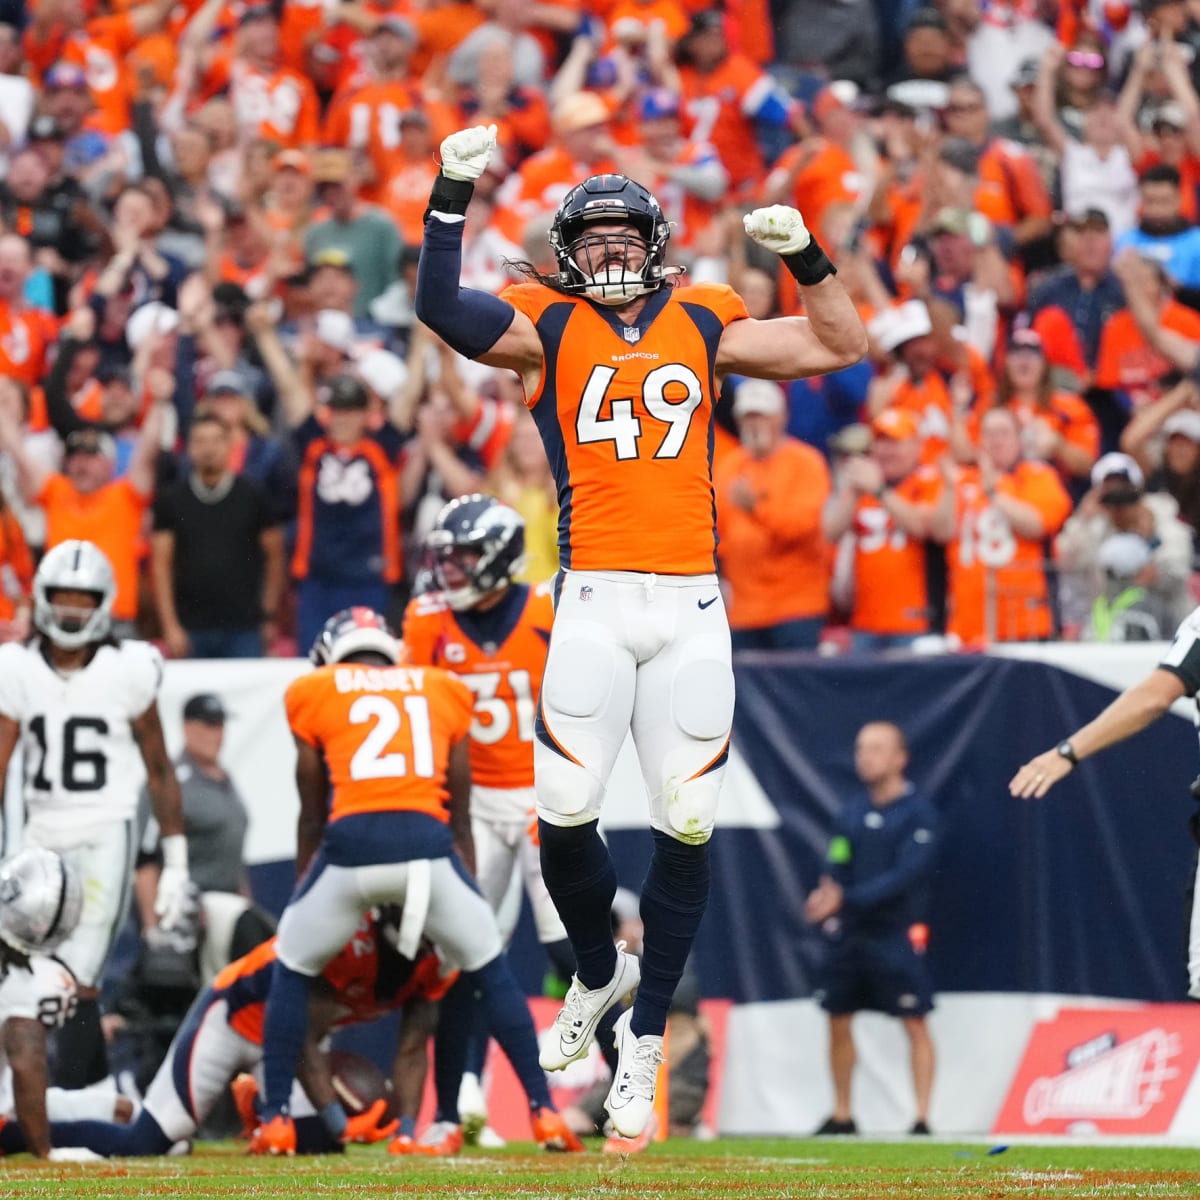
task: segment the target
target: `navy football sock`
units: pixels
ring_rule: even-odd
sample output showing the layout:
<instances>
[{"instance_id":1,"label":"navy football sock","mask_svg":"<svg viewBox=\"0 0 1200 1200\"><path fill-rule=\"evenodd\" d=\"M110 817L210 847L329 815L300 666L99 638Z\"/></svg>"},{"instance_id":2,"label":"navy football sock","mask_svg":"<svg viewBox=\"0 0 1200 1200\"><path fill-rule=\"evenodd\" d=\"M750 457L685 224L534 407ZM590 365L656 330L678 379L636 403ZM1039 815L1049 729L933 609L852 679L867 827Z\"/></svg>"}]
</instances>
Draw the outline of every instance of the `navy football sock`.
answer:
<instances>
[{"instance_id":1,"label":"navy football sock","mask_svg":"<svg viewBox=\"0 0 1200 1200\"><path fill-rule=\"evenodd\" d=\"M501 955L471 976L480 989L491 1033L509 1060L526 1093L532 1110L553 1106L545 1076L538 1061L539 1050L536 1032L526 999L510 970L505 956Z\"/></svg>"},{"instance_id":2,"label":"navy football sock","mask_svg":"<svg viewBox=\"0 0 1200 1200\"><path fill-rule=\"evenodd\" d=\"M477 986L475 978L464 973L439 1002L437 1027L435 1035L434 1078L436 1102L435 1121L461 1124L457 1100L467 1056L467 1044L471 1032Z\"/></svg>"},{"instance_id":3,"label":"navy football sock","mask_svg":"<svg viewBox=\"0 0 1200 1200\"><path fill-rule=\"evenodd\" d=\"M143 1110L132 1124L117 1124L93 1120L69 1122L56 1122L51 1125L51 1141L54 1146L84 1147L106 1157L146 1157L164 1155L173 1144L151 1115Z\"/></svg>"},{"instance_id":4,"label":"navy football sock","mask_svg":"<svg viewBox=\"0 0 1200 1200\"><path fill-rule=\"evenodd\" d=\"M308 977L292 970L278 960L274 963L263 1023L263 1066L264 1090L261 1115L264 1123L286 1110L307 1030L307 1009L310 981Z\"/></svg>"},{"instance_id":5,"label":"navy football sock","mask_svg":"<svg viewBox=\"0 0 1200 1200\"><path fill-rule=\"evenodd\" d=\"M640 908L644 929L641 978L629 1027L635 1036L662 1035L675 989L681 977L708 900L710 877L707 843L697 845L685 844L656 829L653 833L655 847L642 891Z\"/></svg>"},{"instance_id":6,"label":"navy football sock","mask_svg":"<svg viewBox=\"0 0 1200 1200\"><path fill-rule=\"evenodd\" d=\"M616 968L616 953L612 936L611 905L617 889L616 872L607 848L599 834L597 822L571 827L558 827L539 819L540 855L543 878L567 931L576 960L576 975L586 988L600 988L610 983Z\"/></svg>"}]
</instances>

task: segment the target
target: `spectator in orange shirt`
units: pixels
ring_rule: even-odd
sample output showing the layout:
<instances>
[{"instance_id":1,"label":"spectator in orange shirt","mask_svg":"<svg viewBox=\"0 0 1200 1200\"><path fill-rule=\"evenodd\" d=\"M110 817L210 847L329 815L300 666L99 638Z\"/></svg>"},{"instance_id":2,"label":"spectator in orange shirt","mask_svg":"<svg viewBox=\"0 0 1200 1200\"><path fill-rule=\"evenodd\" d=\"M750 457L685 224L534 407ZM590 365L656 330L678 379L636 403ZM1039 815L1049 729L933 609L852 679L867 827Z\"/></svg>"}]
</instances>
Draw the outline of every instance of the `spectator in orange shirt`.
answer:
<instances>
[{"instance_id":1,"label":"spectator in orange shirt","mask_svg":"<svg viewBox=\"0 0 1200 1200\"><path fill-rule=\"evenodd\" d=\"M1018 246L1023 248L1051 231L1052 205L1035 160L1020 145L989 136L989 117L983 90L967 76L961 76L952 83L944 115L948 145L962 141L975 150L977 156L974 172L976 179L973 207L999 225L1011 227Z\"/></svg>"},{"instance_id":2,"label":"spectator in orange shirt","mask_svg":"<svg viewBox=\"0 0 1200 1200\"><path fill-rule=\"evenodd\" d=\"M888 408L877 416L871 426L870 454L849 454L836 474L837 488L826 505L822 520L823 534L831 544L849 538L852 544L853 600L849 610L853 649L861 651L908 647L916 637L931 631L931 617L926 568L926 549L934 503L943 484L936 468L920 465L921 441L914 415L900 408Z\"/></svg>"},{"instance_id":3,"label":"spectator in orange shirt","mask_svg":"<svg viewBox=\"0 0 1200 1200\"><path fill-rule=\"evenodd\" d=\"M745 196L754 190L763 174L763 159L756 136L756 125L788 126L800 134L804 119L799 105L755 63L741 54L731 53L724 33L722 12L713 9L693 14L691 30L677 45L682 90L691 124L691 139L713 144L730 174L736 193Z\"/></svg>"},{"instance_id":4,"label":"spectator in orange shirt","mask_svg":"<svg viewBox=\"0 0 1200 1200\"><path fill-rule=\"evenodd\" d=\"M830 553L821 532L821 512L830 491L830 477L821 453L786 434L786 400L780 385L767 380L746 380L736 387L733 409L742 445L724 456L714 472L718 537L718 559L724 586L734 649L812 649L816 647L829 609Z\"/></svg>"},{"instance_id":5,"label":"spectator in orange shirt","mask_svg":"<svg viewBox=\"0 0 1200 1200\"><path fill-rule=\"evenodd\" d=\"M144 547L141 535L143 517L153 493L165 405L155 403L143 424L136 448L124 477L113 479L117 448L111 435L95 429L81 429L68 436L62 474L51 472L25 449L18 414L7 407L0 411L0 446L13 457L23 497L45 508L47 524L46 549L73 538L91 541L100 548L113 566L118 591L113 605L114 631L119 637L131 635L138 610L138 574Z\"/></svg>"},{"instance_id":6,"label":"spectator in orange shirt","mask_svg":"<svg viewBox=\"0 0 1200 1200\"><path fill-rule=\"evenodd\" d=\"M393 160L393 168L380 193L380 203L396 221L405 246L418 246L423 235L423 218L430 189L439 169L434 154L435 145L429 117L420 109L412 109L400 114L399 121L400 144L398 153Z\"/></svg>"},{"instance_id":7,"label":"spectator in orange shirt","mask_svg":"<svg viewBox=\"0 0 1200 1200\"><path fill-rule=\"evenodd\" d=\"M1047 542L1063 525L1073 505L1054 468L1022 459L1020 428L1015 413L1000 407L986 413L981 423L979 465L958 470L945 458L942 462L946 482L933 511L930 528L931 538L948 545L949 603L948 631L969 647L997 641L1045 640L1053 635L1055 623L1050 604L1046 570Z\"/></svg>"},{"instance_id":8,"label":"spectator in orange shirt","mask_svg":"<svg viewBox=\"0 0 1200 1200\"><path fill-rule=\"evenodd\" d=\"M993 405L977 406L967 426L972 441L978 441L981 417L993 407L1009 408L1018 418L1024 455L1027 459L1048 462L1058 469L1065 484L1087 479L1100 451L1100 428L1095 416L1081 397L1055 388L1041 335L1031 329L1017 329L1010 337L999 387Z\"/></svg>"}]
</instances>

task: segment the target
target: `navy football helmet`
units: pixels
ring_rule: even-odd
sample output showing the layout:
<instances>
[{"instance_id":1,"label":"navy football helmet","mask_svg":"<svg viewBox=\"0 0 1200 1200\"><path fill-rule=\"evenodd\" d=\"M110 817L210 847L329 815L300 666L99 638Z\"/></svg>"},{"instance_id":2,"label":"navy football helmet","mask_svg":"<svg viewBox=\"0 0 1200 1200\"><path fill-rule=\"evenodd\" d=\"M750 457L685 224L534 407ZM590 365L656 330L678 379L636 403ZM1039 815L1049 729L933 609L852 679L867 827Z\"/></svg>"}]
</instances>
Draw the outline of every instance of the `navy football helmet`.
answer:
<instances>
[{"instance_id":1,"label":"navy football helmet","mask_svg":"<svg viewBox=\"0 0 1200 1200\"><path fill-rule=\"evenodd\" d=\"M558 285L570 294L582 294L599 303L615 306L660 289L666 281L665 253L671 227L655 197L644 187L620 174L593 175L567 193L555 214L548 237L559 265ZM647 252L638 271L609 261L609 254L620 253L622 261L632 241ZM631 234L588 234L587 227L591 221L622 222L633 226ZM586 263L600 261L596 268L581 267L577 259Z\"/></svg>"},{"instance_id":2,"label":"navy football helmet","mask_svg":"<svg viewBox=\"0 0 1200 1200\"><path fill-rule=\"evenodd\" d=\"M516 511L492 497L476 493L455 498L441 510L425 542L431 555L434 578L452 610L465 612L486 597L509 586L524 565L525 545L525 523ZM444 569L450 563L455 568L452 578L447 578Z\"/></svg>"},{"instance_id":3,"label":"navy football helmet","mask_svg":"<svg viewBox=\"0 0 1200 1200\"><path fill-rule=\"evenodd\" d=\"M317 666L336 664L355 654L369 651L380 654L394 664L399 664L404 656L401 644L393 633L384 617L369 607L357 606L339 611L327 620L310 651L310 660Z\"/></svg>"}]
</instances>

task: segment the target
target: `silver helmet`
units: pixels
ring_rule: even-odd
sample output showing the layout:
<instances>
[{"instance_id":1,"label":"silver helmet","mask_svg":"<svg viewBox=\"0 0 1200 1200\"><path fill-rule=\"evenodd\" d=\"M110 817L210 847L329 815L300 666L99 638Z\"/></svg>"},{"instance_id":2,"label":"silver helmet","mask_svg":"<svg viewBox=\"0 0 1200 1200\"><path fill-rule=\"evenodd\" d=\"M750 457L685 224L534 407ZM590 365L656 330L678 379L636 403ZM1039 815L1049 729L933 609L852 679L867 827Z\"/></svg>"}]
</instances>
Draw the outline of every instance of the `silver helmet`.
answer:
<instances>
[{"instance_id":1,"label":"silver helmet","mask_svg":"<svg viewBox=\"0 0 1200 1200\"><path fill-rule=\"evenodd\" d=\"M82 885L77 871L57 853L40 847L28 847L0 863L0 940L24 955L50 952L72 933L79 921L82 907Z\"/></svg>"},{"instance_id":2,"label":"silver helmet","mask_svg":"<svg viewBox=\"0 0 1200 1200\"><path fill-rule=\"evenodd\" d=\"M74 539L57 544L44 555L35 574L33 584L34 606L33 620L37 629L57 645L67 649L73 649L104 639L112 626L112 609L116 594L116 581L111 564L101 550L91 542ZM94 594L99 602L94 610L56 604L50 597L54 591L80 591Z\"/></svg>"}]
</instances>

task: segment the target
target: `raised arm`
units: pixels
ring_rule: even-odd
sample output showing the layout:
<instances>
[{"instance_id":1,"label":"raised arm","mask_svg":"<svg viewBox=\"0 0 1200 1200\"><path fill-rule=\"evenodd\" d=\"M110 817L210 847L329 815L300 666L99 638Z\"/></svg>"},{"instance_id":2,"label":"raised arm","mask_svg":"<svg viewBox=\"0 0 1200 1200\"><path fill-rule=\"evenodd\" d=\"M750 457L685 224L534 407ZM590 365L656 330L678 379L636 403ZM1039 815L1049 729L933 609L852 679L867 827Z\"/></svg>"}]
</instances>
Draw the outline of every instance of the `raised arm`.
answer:
<instances>
[{"instance_id":1,"label":"raised arm","mask_svg":"<svg viewBox=\"0 0 1200 1200\"><path fill-rule=\"evenodd\" d=\"M836 269L806 227L798 210L779 205L751 212L745 219L745 231L756 243L774 251L798 283L807 317L735 321L723 330L715 365L719 374L734 373L785 381L830 372L857 363L868 351L867 335L852 300L836 276Z\"/></svg>"},{"instance_id":2,"label":"raised arm","mask_svg":"<svg viewBox=\"0 0 1200 1200\"><path fill-rule=\"evenodd\" d=\"M460 287L462 244L465 216L477 180L486 167L496 145L496 126L478 126L452 134L441 143L442 168L434 183L426 215L415 300L416 316L459 353L490 365L512 369L525 376L539 370L542 363L542 346L533 322L506 302L487 293Z\"/></svg>"},{"instance_id":3,"label":"raised arm","mask_svg":"<svg viewBox=\"0 0 1200 1200\"><path fill-rule=\"evenodd\" d=\"M1033 96L1032 114L1035 125L1047 145L1060 159L1067 144L1067 134L1058 117L1055 99L1055 93L1058 77L1066 52L1062 44L1056 41L1047 47L1041 58Z\"/></svg>"},{"instance_id":4,"label":"raised arm","mask_svg":"<svg viewBox=\"0 0 1200 1200\"><path fill-rule=\"evenodd\" d=\"M303 423L313 411L315 399L280 340L275 327L275 318L268 303L259 301L249 308L246 314L246 327L254 337L263 362L271 377L284 408L284 414L290 426L295 427Z\"/></svg>"}]
</instances>

